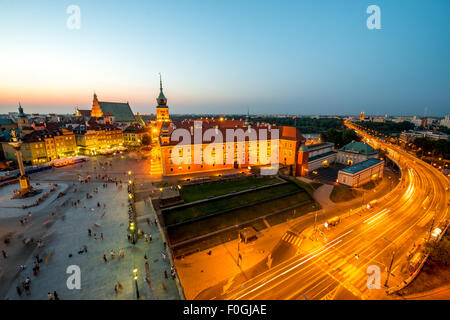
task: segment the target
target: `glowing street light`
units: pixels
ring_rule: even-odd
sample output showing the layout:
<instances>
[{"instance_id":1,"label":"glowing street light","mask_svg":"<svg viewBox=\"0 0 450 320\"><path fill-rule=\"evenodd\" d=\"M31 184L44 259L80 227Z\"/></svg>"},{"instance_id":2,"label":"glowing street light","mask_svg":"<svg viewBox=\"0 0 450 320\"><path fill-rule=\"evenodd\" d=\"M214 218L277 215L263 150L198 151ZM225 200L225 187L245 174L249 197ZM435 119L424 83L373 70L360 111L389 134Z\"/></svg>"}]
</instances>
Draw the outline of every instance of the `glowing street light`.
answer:
<instances>
[{"instance_id":1,"label":"glowing street light","mask_svg":"<svg viewBox=\"0 0 450 320\"><path fill-rule=\"evenodd\" d=\"M139 299L139 294L138 283L137 279L138 281L138 276L137 274L138 270L139 269L135 268L131 271L133 271L133 279L135 280L136 292L137 299Z\"/></svg>"}]
</instances>

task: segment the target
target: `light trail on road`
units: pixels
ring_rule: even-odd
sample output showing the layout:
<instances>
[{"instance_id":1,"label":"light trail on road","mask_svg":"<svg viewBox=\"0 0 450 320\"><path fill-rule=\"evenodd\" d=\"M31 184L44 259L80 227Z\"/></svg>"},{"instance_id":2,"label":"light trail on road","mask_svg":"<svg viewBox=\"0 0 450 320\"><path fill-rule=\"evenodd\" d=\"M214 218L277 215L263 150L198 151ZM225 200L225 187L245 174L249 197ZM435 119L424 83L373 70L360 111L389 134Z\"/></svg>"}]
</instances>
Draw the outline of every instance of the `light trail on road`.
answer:
<instances>
[{"instance_id":1,"label":"light trail on road","mask_svg":"<svg viewBox=\"0 0 450 320\"><path fill-rule=\"evenodd\" d=\"M426 235L431 226L430 222L434 215L435 225L448 218L448 196L446 188L450 185L448 179L437 170L400 149L371 138L371 143L386 150L400 160L400 165L403 175L396 191L376 202L377 212L358 218L343 229L334 239L330 238L325 245L302 257L296 256L268 270L237 287L233 287L220 298L229 299L297 299L305 296L309 299L319 299L329 296L334 297L339 290L344 288L359 299L380 299L387 298L384 290L370 290L366 284L368 276L366 272L367 266L382 264L385 268L390 259L391 253L395 251L395 255L391 282L396 283L402 280L396 278L394 272L401 272L407 263L406 254L413 244ZM368 136L351 124L346 124L363 136ZM362 258L356 260L355 255Z\"/></svg>"}]
</instances>

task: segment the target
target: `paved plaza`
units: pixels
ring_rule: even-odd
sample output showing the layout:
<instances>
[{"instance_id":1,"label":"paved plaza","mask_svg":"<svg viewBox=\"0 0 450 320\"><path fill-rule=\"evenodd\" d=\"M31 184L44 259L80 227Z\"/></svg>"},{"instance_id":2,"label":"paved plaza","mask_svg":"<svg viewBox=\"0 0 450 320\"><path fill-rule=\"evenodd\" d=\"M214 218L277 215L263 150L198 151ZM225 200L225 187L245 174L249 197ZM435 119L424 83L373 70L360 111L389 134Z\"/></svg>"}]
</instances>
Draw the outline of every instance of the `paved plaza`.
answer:
<instances>
[{"instance_id":1,"label":"paved plaza","mask_svg":"<svg viewBox=\"0 0 450 320\"><path fill-rule=\"evenodd\" d=\"M7 259L0 255L0 299L48 299L48 293L56 291L61 299L137 299L136 283L133 277L133 269L137 268L139 299L180 299L179 290L176 280L171 277L171 265L157 224L155 224L156 216L146 198L136 203L138 218L137 228L144 233L152 235L152 241L146 241L142 236L134 246L127 238L128 218L127 198L128 170L133 172L132 179L143 182L149 181L147 161L132 155L119 155L112 157L97 157L86 163L54 169L32 175L31 180L34 186L44 189L38 197L49 189L48 182L57 184L57 190L38 206L25 209L21 209L22 203L31 203L34 199L10 200L9 196L18 185L0 188L0 197L3 201L0 205L0 249L6 251ZM66 273L68 266L79 266L81 273L81 288L69 290L66 281L72 274ZM30 293L18 294L17 289L28 276L31 280ZM36 261L36 253L42 261L39 264L39 274L35 276L32 269ZM151 286L145 280L146 274L145 255L148 259ZM82 183L77 178L91 176L90 182ZM116 292L114 287L120 283L120 290ZM27 266L24 270L20 271L19 265ZM58 198L59 191L65 194ZM27 220L22 225L20 218ZM107 254L107 263L103 258ZM4 242L9 237L10 243ZM36 245L41 239L41 246ZM117 255L122 251L123 257ZM113 181L105 182L105 178ZM91 229L91 237L87 232Z\"/></svg>"}]
</instances>

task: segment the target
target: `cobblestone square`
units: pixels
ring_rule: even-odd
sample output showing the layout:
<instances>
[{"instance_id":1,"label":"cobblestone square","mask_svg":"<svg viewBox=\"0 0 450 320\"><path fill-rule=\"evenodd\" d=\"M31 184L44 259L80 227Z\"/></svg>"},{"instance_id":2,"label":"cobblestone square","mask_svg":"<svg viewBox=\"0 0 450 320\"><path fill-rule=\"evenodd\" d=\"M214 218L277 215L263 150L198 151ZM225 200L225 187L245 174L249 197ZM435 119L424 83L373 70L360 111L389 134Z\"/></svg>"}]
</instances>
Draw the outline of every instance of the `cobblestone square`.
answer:
<instances>
[{"instance_id":1,"label":"cobblestone square","mask_svg":"<svg viewBox=\"0 0 450 320\"><path fill-rule=\"evenodd\" d=\"M128 221L127 190L128 179L127 175L128 169L144 178L144 172L139 169L145 166L145 161L116 156L95 158L86 163L52 170L35 174L30 177L34 186L38 181L43 189L48 189L48 182L58 183L58 190L54 193L64 192L64 197L51 196L38 206L23 210L20 203L28 200L8 200L8 194L12 193L13 186L1 189L0 194L2 200L0 218L1 249L6 251L7 258L0 257L0 293L3 299L48 299L47 293L56 291L61 299L137 299L136 285L133 276L133 269L137 268L139 299L179 299L179 292L170 272L171 266L165 248L163 239L155 222L156 216L145 199L136 203L138 218L137 228L152 236L152 240L148 242L141 237L134 246L127 238ZM67 279L72 275L66 273L68 266L79 266L81 273L81 289L68 290ZM16 289L28 276L31 280L31 294L19 296ZM36 277L32 269L35 263L36 253L43 261L39 264L40 271ZM146 281L145 254L148 258L151 283L151 289ZM79 183L78 175L85 176L89 174L93 177L89 183ZM105 183L96 174L123 181ZM120 282L122 289L117 294L113 288ZM25 245L22 239L33 238L34 242ZM21 217L27 218L27 222L22 226L20 222ZM20 265L27 266L23 271L18 271ZM7 245L4 241L8 235L11 239ZM40 249L36 244L40 238L42 242ZM118 254L123 249L123 257L119 259ZM103 254L108 256L108 262L104 261ZM87 234L91 228L91 237ZM106 161L112 165L104 165ZM111 250L116 254L112 257ZM92 195L88 200L87 194Z\"/></svg>"}]
</instances>

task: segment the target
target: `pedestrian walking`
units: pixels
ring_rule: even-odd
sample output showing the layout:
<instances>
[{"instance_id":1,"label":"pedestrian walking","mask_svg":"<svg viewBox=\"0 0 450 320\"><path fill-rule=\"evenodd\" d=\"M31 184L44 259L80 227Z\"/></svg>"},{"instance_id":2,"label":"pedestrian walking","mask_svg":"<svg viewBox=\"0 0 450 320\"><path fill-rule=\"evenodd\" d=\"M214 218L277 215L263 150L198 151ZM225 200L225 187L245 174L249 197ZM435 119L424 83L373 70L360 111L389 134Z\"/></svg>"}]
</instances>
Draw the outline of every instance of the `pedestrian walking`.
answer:
<instances>
[{"instance_id":1,"label":"pedestrian walking","mask_svg":"<svg viewBox=\"0 0 450 320\"><path fill-rule=\"evenodd\" d=\"M153 235L149 234L149 238L148 236L150 243L152 240L152 236Z\"/></svg>"},{"instance_id":2,"label":"pedestrian walking","mask_svg":"<svg viewBox=\"0 0 450 320\"><path fill-rule=\"evenodd\" d=\"M2 254L4 259L8 259L6 258L8 257L6 251L4 250L2 250Z\"/></svg>"},{"instance_id":3,"label":"pedestrian walking","mask_svg":"<svg viewBox=\"0 0 450 320\"><path fill-rule=\"evenodd\" d=\"M104 253L103 258L105 263L109 262L108 261L108 255L107 257L106 253Z\"/></svg>"},{"instance_id":4,"label":"pedestrian walking","mask_svg":"<svg viewBox=\"0 0 450 320\"><path fill-rule=\"evenodd\" d=\"M115 255L115 254L114 250L112 250L110 251L111 259L114 259Z\"/></svg>"},{"instance_id":5,"label":"pedestrian walking","mask_svg":"<svg viewBox=\"0 0 450 320\"><path fill-rule=\"evenodd\" d=\"M168 277L167 270L165 270L164 273L165 278L167 279Z\"/></svg>"},{"instance_id":6,"label":"pedestrian walking","mask_svg":"<svg viewBox=\"0 0 450 320\"><path fill-rule=\"evenodd\" d=\"M101 233L101 240L104 240L103 233Z\"/></svg>"},{"instance_id":7,"label":"pedestrian walking","mask_svg":"<svg viewBox=\"0 0 450 320\"><path fill-rule=\"evenodd\" d=\"M53 300L53 296L49 291L48 293L48 298L49 300Z\"/></svg>"},{"instance_id":8,"label":"pedestrian walking","mask_svg":"<svg viewBox=\"0 0 450 320\"><path fill-rule=\"evenodd\" d=\"M24 285L23 285L27 296L31 294L30 285L29 283L24 283Z\"/></svg>"},{"instance_id":9,"label":"pedestrian walking","mask_svg":"<svg viewBox=\"0 0 450 320\"><path fill-rule=\"evenodd\" d=\"M117 283L114 287L114 290L117 297L118 294L118 287Z\"/></svg>"},{"instance_id":10,"label":"pedestrian walking","mask_svg":"<svg viewBox=\"0 0 450 320\"><path fill-rule=\"evenodd\" d=\"M17 286L16 289L18 295L21 296L23 291L21 287L19 286Z\"/></svg>"},{"instance_id":11,"label":"pedestrian walking","mask_svg":"<svg viewBox=\"0 0 450 320\"><path fill-rule=\"evenodd\" d=\"M54 296L54 300L60 300L59 297L58 293L56 292L58 291L54 291L53 296Z\"/></svg>"}]
</instances>

